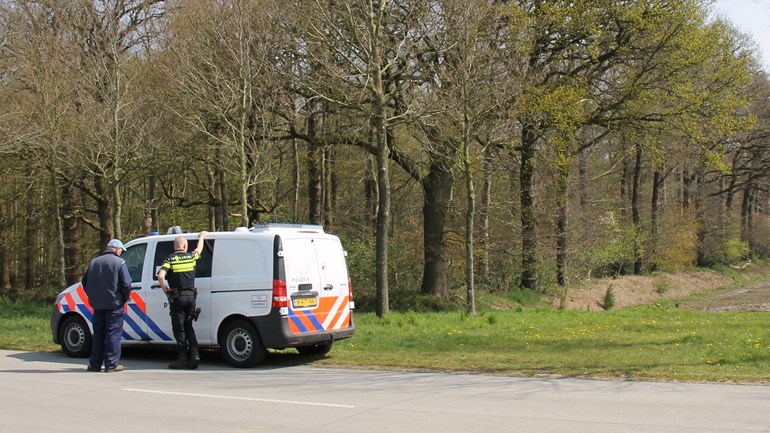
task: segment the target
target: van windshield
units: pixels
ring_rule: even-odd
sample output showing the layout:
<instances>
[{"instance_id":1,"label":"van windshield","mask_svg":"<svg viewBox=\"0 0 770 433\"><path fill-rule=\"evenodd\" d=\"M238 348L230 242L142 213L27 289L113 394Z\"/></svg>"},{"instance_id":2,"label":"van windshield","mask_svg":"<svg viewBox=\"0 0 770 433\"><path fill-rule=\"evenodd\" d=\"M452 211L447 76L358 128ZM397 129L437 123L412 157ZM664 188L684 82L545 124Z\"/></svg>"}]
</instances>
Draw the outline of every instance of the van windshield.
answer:
<instances>
[{"instance_id":1,"label":"van windshield","mask_svg":"<svg viewBox=\"0 0 770 433\"><path fill-rule=\"evenodd\" d=\"M139 243L131 246L124 250L120 257L125 260L127 265L132 282L141 282L142 278L145 255L147 247L147 243Z\"/></svg>"}]
</instances>

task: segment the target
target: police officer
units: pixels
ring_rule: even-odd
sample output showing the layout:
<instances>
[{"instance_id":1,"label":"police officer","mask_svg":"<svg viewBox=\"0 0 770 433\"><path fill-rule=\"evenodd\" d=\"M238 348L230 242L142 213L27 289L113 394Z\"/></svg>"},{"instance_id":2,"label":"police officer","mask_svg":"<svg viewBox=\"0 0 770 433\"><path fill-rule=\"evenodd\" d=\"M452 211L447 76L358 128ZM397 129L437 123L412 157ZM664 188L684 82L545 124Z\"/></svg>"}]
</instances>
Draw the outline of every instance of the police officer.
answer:
<instances>
[{"instance_id":1,"label":"police officer","mask_svg":"<svg viewBox=\"0 0 770 433\"><path fill-rule=\"evenodd\" d=\"M200 361L198 344L193 325L193 321L196 308L195 269L196 262L200 257L204 244L203 238L207 235L207 231L200 231L198 239L198 244L195 250L187 253L188 241L182 236L177 237L174 242L175 252L168 256L163 263L157 275L160 286L169 299L172 328L177 345L178 359L167 365L171 369L196 369Z\"/></svg>"}]
</instances>

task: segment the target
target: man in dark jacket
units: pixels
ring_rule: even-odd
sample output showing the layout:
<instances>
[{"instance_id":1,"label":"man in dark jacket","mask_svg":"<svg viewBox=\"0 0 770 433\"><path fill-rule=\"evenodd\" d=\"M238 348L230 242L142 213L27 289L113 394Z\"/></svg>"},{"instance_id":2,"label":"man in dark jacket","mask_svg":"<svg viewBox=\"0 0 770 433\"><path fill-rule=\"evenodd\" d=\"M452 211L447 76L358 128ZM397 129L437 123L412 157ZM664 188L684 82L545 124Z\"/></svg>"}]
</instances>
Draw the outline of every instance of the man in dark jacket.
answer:
<instances>
[{"instance_id":1,"label":"man in dark jacket","mask_svg":"<svg viewBox=\"0 0 770 433\"><path fill-rule=\"evenodd\" d=\"M124 367L118 364L121 353L121 339L123 324L124 305L129 299L131 288L131 278L126 263L120 256L125 248L121 240L113 239L108 243L107 248L97 258L92 259L82 280L82 285L86 293L93 311L93 344L87 370L99 372L103 363L106 372L116 372L123 371Z\"/></svg>"}]
</instances>

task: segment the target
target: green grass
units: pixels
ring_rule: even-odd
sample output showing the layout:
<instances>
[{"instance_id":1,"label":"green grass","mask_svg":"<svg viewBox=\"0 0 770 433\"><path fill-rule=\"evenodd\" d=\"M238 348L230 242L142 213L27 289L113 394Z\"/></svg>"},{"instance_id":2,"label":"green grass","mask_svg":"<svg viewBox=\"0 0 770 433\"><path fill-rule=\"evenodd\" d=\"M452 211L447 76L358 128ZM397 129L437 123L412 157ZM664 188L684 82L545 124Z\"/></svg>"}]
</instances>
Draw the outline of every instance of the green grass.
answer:
<instances>
[{"instance_id":1,"label":"green grass","mask_svg":"<svg viewBox=\"0 0 770 433\"><path fill-rule=\"evenodd\" d=\"M524 376L554 376L749 383L770 382L770 314L741 312L715 313L678 310L662 304L629 309L594 312L561 311L546 309L526 309L486 312L473 316L457 312L425 313L393 313L381 319L370 313L355 314L357 330L354 338L338 342L328 356L314 361L317 365L365 368L398 368L472 372ZM49 322L51 306L46 304L14 304L0 299L0 349L35 351L59 351L51 341ZM286 351L285 358L295 358L294 351Z\"/></svg>"},{"instance_id":2,"label":"green grass","mask_svg":"<svg viewBox=\"0 0 770 433\"><path fill-rule=\"evenodd\" d=\"M0 296L0 349L49 352L59 349L53 342L50 327L50 317L53 310L52 303L35 302L21 303L13 303Z\"/></svg>"},{"instance_id":3,"label":"green grass","mask_svg":"<svg viewBox=\"0 0 770 433\"><path fill-rule=\"evenodd\" d=\"M767 313L711 313L673 310L653 306L597 313L544 310L526 310L519 312L494 312L471 317L456 313L396 314L380 319L370 314L356 315L357 333L353 339L339 342L322 364L486 372L494 374L534 376L556 376L723 382L765 382L770 380L770 331Z\"/></svg>"}]
</instances>

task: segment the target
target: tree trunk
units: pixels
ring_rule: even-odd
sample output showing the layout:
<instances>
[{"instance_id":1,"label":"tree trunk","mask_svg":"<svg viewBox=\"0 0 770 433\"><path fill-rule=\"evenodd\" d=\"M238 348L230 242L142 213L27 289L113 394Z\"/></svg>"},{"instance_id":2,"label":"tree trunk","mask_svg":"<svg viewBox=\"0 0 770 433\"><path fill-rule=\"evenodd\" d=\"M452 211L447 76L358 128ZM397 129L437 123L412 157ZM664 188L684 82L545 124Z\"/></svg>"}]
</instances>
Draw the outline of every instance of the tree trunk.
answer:
<instances>
[{"instance_id":1,"label":"tree trunk","mask_svg":"<svg viewBox=\"0 0 770 433\"><path fill-rule=\"evenodd\" d=\"M466 267L465 271L466 283L466 301L468 314L472 315L476 315L475 294L474 269L474 230L475 208L475 191L473 179L473 165L471 160L469 136L466 128L463 139L464 149L464 168L467 194L466 217L466 224L465 228L466 240L465 245L466 249L465 254Z\"/></svg>"},{"instance_id":2,"label":"tree trunk","mask_svg":"<svg viewBox=\"0 0 770 433\"><path fill-rule=\"evenodd\" d=\"M51 173L51 189L53 192L51 199L52 201L54 218L55 222L57 247L56 249L58 286L63 287L67 286L66 271L66 263L64 237L63 208L61 203L63 194L60 194L59 178L55 173Z\"/></svg>"},{"instance_id":3,"label":"tree trunk","mask_svg":"<svg viewBox=\"0 0 770 433\"><path fill-rule=\"evenodd\" d=\"M639 240L642 234L641 219L641 185L642 163L642 147L640 143L636 143L635 148L635 162L633 176L632 195L631 199L632 213L632 221L634 228L635 239L634 240L634 254L635 258L634 265L634 274L639 276L642 272L642 268L643 264L641 251L639 249Z\"/></svg>"},{"instance_id":4,"label":"tree trunk","mask_svg":"<svg viewBox=\"0 0 770 433\"><path fill-rule=\"evenodd\" d=\"M221 229L224 231L230 231L229 214L229 194L227 190L226 175L224 168L221 165L217 170L218 185L220 190L221 204L220 202L221 216Z\"/></svg>"},{"instance_id":5,"label":"tree trunk","mask_svg":"<svg viewBox=\"0 0 770 433\"><path fill-rule=\"evenodd\" d=\"M447 252L446 221L452 194L452 188L454 177L451 171L446 170L437 164L432 164L428 175L424 178L422 183L424 194L423 214L424 228L424 264L423 279L421 287L421 293L430 294L447 300L449 296L447 284L447 270L446 266Z\"/></svg>"},{"instance_id":6,"label":"tree trunk","mask_svg":"<svg viewBox=\"0 0 770 433\"><path fill-rule=\"evenodd\" d=\"M337 181L337 177L334 168L334 163L335 157L333 148L330 146L325 149L323 161L324 163L324 195L324 231L332 231L334 223L334 212L336 205Z\"/></svg>"},{"instance_id":7,"label":"tree trunk","mask_svg":"<svg viewBox=\"0 0 770 433\"><path fill-rule=\"evenodd\" d=\"M309 223L320 225L322 222L322 177L321 149L311 140L308 144L307 155L308 177ZM311 138L315 138L317 133L317 126L315 116L310 115L307 122L308 134Z\"/></svg>"},{"instance_id":8,"label":"tree trunk","mask_svg":"<svg viewBox=\"0 0 770 433\"><path fill-rule=\"evenodd\" d=\"M492 184L492 174L494 169L492 161L492 156L490 147L485 147L483 166L483 175L482 204L480 212L481 216L480 233L482 245L482 253L480 263L480 277L485 281L489 281L490 268L489 249L490 245L489 238L490 223L489 225L491 206Z\"/></svg>"},{"instance_id":9,"label":"tree trunk","mask_svg":"<svg viewBox=\"0 0 770 433\"><path fill-rule=\"evenodd\" d=\"M248 216L246 224L244 227L249 227L255 224L259 224L262 219L262 209L260 206L260 198L261 192L259 186L255 184L251 184L248 189L248 200L249 204L248 209Z\"/></svg>"},{"instance_id":10,"label":"tree trunk","mask_svg":"<svg viewBox=\"0 0 770 433\"><path fill-rule=\"evenodd\" d=\"M299 218L300 172L299 152L297 139L292 139L292 177L293 185L292 206L293 221L298 223Z\"/></svg>"},{"instance_id":11,"label":"tree trunk","mask_svg":"<svg viewBox=\"0 0 770 433\"><path fill-rule=\"evenodd\" d=\"M0 231L0 288L3 294L10 295L11 287L12 289L10 278L10 257L8 253L8 243L9 237L6 230L3 227Z\"/></svg>"},{"instance_id":12,"label":"tree trunk","mask_svg":"<svg viewBox=\"0 0 770 433\"><path fill-rule=\"evenodd\" d=\"M81 246L79 217L80 208L75 189L71 185L67 179L72 179L73 175L69 172L66 179L62 179L62 225L64 245L65 271L65 280L68 285L73 284L81 279L83 270L81 267Z\"/></svg>"},{"instance_id":13,"label":"tree trunk","mask_svg":"<svg viewBox=\"0 0 770 433\"><path fill-rule=\"evenodd\" d=\"M7 295L11 295L10 268L10 257L8 253L9 237L7 228L4 224L0 226L0 293ZM5 222L8 217L7 214L7 207L4 203L0 203L0 222Z\"/></svg>"},{"instance_id":14,"label":"tree trunk","mask_svg":"<svg viewBox=\"0 0 770 433\"><path fill-rule=\"evenodd\" d=\"M120 192L120 184L115 180L111 185L111 192L113 199L113 203L112 210L113 208L112 218L113 222L112 225L114 232L114 237L117 238L122 239L123 236L122 229L121 217L122 213L122 198Z\"/></svg>"},{"instance_id":15,"label":"tree trunk","mask_svg":"<svg viewBox=\"0 0 770 433\"><path fill-rule=\"evenodd\" d=\"M152 231L158 231L156 217L157 219L157 199L156 195L157 179L155 175L149 175L147 179L147 186L145 200L145 205L143 223L143 231L145 235L149 235Z\"/></svg>"},{"instance_id":16,"label":"tree trunk","mask_svg":"<svg viewBox=\"0 0 770 433\"><path fill-rule=\"evenodd\" d=\"M378 101L375 120L377 148L377 160L378 174L377 178L378 206L376 226L376 313L379 318L389 314L389 294L387 269L388 259L388 230L390 222L390 199L388 157L388 151L385 137L386 133L384 122L384 101Z\"/></svg>"},{"instance_id":17,"label":"tree trunk","mask_svg":"<svg viewBox=\"0 0 770 433\"><path fill-rule=\"evenodd\" d=\"M366 203L366 209L367 227L374 229L376 228L376 222L378 211L378 204L377 185L375 165L370 156L368 157L366 162L367 168L364 183L364 191Z\"/></svg>"},{"instance_id":18,"label":"tree trunk","mask_svg":"<svg viewBox=\"0 0 770 433\"><path fill-rule=\"evenodd\" d=\"M534 125L526 124L522 127L521 160L521 167L519 176L520 182L520 193L522 236L522 287L535 291L539 291L539 282L537 274L537 229L533 195L533 182L536 151L536 135Z\"/></svg>"},{"instance_id":19,"label":"tree trunk","mask_svg":"<svg viewBox=\"0 0 770 433\"><path fill-rule=\"evenodd\" d=\"M622 157L622 172L620 182L620 193L619 202L620 212L623 220L627 220L628 214L629 190L629 179L631 175L630 165L628 156L624 145L624 151Z\"/></svg>"},{"instance_id":20,"label":"tree trunk","mask_svg":"<svg viewBox=\"0 0 770 433\"><path fill-rule=\"evenodd\" d=\"M100 234L99 245L99 251L105 248L109 241L114 237L114 233L112 225L112 218L113 216L111 203L107 197L109 197L106 190L106 186L104 185L105 179L99 176L95 176L94 183L95 187L94 188L98 197L96 200L97 204L97 216L99 223Z\"/></svg>"},{"instance_id":21,"label":"tree trunk","mask_svg":"<svg viewBox=\"0 0 770 433\"><path fill-rule=\"evenodd\" d=\"M580 152L578 156L578 168L579 180L578 189L579 203L580 207L584 209L588 206L589 199L588 198L589 195L588 190L588 178L587 159L586 152Z\"/></svg>"},{"instance_id":22,"label":"tree trunk","mask_svg":"<svg viewBox=\"0 0 770 433\"><path fill-rule=\"evenodd\" d=\"M744 188L743 193L741 207L741 219L740 230L741 240L749 245L750 241L751 221L751 207L752 203L753 187L749 181Z\"/></svg>"},{"instance_id":23,"label":"tree trunk","mask_svg":"<svg viewBox=\"0 0 770 433\"><path fill-rule=\"evenodd\" d=\"M653 177L651 200L650 218L651 232L651 236L650 243L651 253L650 255L653 259L650 264L650 271L655 271L657 267L656 247L658 243L658 236L657 225L659 217L659 203L660 187L662 183L662 177L659 170L655 170Z\"/></svg>"},{"instance_id":24,"label":"tree trunk","mask_svg":"<svg viewBox=\"0 0 770 433\"><path fill-rule=\"evenodd\" d=\"M558 185L557 200L558 213L557 222L556 266L557 280L558 285L565 287L569 284L568 271L568 219L569 215L568 211L568 195L569 167L563 167L557 181Z\"/></svg>"},{"instance_id":25,"label":"tree trunk","mask_svg":"<svg viewBox=\"0 0 770 433\"><path fill-rule=\"evenodd\" d=\"M27 187L25 223L26 225L26 246L25 250L26 256L25 289L30 290L34 289L37 284L37 262L39 250L38 246L39 236L38 207L37 192L37 188L34 181ZM35 176L29 168L28 171L28 179L32 180Z\"/></svg>"}]
</instances>

